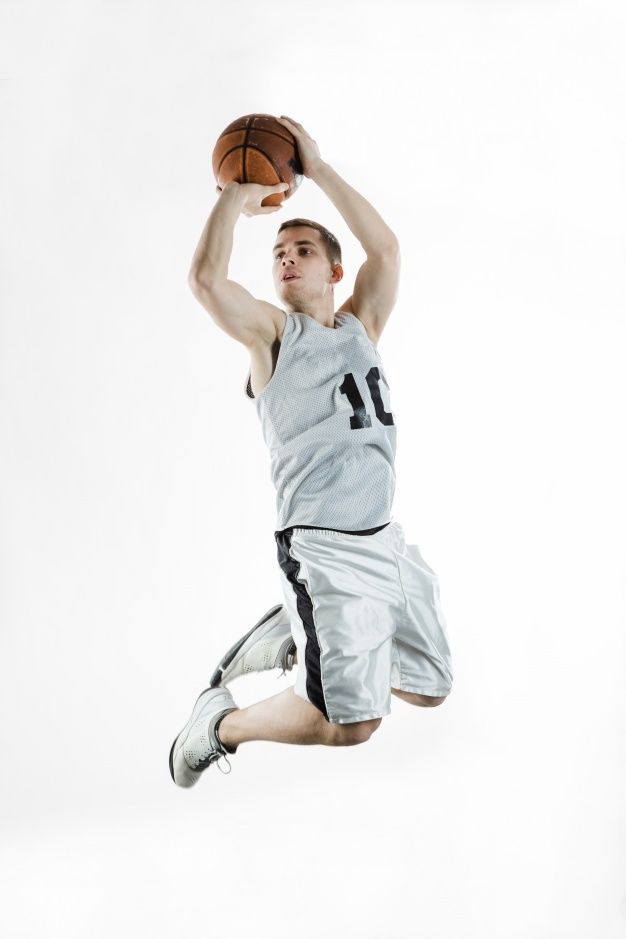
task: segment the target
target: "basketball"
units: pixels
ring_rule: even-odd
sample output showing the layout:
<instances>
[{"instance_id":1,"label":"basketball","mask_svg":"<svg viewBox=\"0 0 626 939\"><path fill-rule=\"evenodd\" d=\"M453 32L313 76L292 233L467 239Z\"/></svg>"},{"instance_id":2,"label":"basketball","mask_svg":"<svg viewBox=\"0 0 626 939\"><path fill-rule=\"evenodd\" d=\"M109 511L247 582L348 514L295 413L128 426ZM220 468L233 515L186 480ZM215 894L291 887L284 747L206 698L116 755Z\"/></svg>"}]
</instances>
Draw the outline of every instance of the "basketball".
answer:
<instances>
[{"instance_id":1,"label":"basketball","mask_svg":"<svg viewBox=\"0 0 626 939\"><path fill-rule=\"evenodd\" d=\"M218 186L223 188L227 182L250 183L273 186L283 182L288 184L289 188L279 193L274 193L263 199L261 206L276 206L295 193L303 178L303 168L298 154L296 141L292 133L270 114L251 114L236 119L223 130L216 142L212 156L212 167Z\"/></svg>"}]
</instances>

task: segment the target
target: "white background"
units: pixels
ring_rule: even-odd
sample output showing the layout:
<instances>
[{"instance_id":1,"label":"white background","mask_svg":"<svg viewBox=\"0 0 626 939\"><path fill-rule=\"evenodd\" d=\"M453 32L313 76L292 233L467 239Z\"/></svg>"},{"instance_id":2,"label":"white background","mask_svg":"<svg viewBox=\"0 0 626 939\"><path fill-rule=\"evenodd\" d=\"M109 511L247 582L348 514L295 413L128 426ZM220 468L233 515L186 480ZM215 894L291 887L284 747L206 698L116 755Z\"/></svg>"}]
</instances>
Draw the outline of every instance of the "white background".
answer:
<instances>
[{"instance_id":1,"label":"white background","mask_svg":"<svg viewBox=\"0 0 626 939\"><path fill-rule=\"evenodd\" d=\"M625 590L624 326L626 12L619 2L299 2L1 2L1 101L2 631L1 930L6 937L219 936L474 939L612 939L625 934ZM254 112L291 115L316 139L324 159L374 205L401 241L401 294L379 346L391 387L398 430L396 517L438 573L454 656L455 688L443 707L426 710L399 701L368 744L342 749L254 743L241 746L226 777L212 767L193 790L178 790L168 774L168 750L224 649L282 597L274 538L274 491L254 404L244 396L247 351L219 329L188 290L186 272L216 195L209 157L218 135L233 119ZM271 248L279 222L296 215L317 219L340 238L346 274L336 305L348 297L364 252L333 204L307 178L281 212L237 221L229 276L272 303ZM244 706L294 683L275 672L233 684L236 701Z\"/></svg>"}]
</instances>

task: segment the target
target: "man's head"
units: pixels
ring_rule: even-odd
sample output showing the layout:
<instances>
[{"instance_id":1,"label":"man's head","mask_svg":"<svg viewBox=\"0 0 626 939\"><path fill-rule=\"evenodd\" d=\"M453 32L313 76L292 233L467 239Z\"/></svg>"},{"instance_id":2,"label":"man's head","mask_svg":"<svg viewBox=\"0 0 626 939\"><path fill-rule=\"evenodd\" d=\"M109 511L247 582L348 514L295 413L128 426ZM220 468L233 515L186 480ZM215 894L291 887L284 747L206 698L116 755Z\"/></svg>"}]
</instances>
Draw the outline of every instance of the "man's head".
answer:
<instances>
[{"instance_id":1,"label":"man's head","mask_svg":"<svg viewBox=\"0 0 626 939\"><path fill-rule=\"evenodd\" d=\"M334 235L321 225L308 219L296 218L284 222L279 228L273 251L273 276L278 295L289 309L294 310L317 303L330 293L332 299L334 287L343 277L340 245ZM287 272L292 272L296 277L287 280L283 279Z\"/></svg>"}]
</instances>

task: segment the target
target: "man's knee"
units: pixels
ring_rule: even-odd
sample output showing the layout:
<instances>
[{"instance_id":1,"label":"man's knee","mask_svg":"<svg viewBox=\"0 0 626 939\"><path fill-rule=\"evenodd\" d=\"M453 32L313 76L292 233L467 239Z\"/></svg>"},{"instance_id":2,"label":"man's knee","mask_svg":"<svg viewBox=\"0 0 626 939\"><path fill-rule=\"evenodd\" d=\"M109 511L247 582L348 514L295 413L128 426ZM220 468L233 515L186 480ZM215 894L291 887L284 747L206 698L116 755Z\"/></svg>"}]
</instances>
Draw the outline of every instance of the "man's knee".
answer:
<instances>
[{"instance_id":1,"label":"man's knee","mask_svg":"<svg viewBox=\"0 0 626 939\"><path fill-rule=\"evenodd\" d=\"M394 695L411 704L426 707L433 707L441 704L445 701L447 696L432 696L419 693L405 691L392 688L391 690Z\"/></svg>"},{"instance_id":2,"label":"man's knee","mask_svg":"<svg viewBox=\"0 0 626 939\"><path fill-rule=\"evenodd\" d=\"M376 718L374 719L344 724L333 724L334 737L333 744L337 746L347 746L354 745L366 742L370 738L372 734L381 724L383 718Z\"/></svg>"},{"instance_id":3,"label":"man's knee","mask_svg":"<svg viewBox=\"0 0 626 939\"><path fill-rule=\"evenodd\" d=\"M421 706L430 707L437 706L441 704L446 700L446 696L436 697L427 695L415 694L415 698L419 699L415 703Z\"/></svg>"}]
</instances>

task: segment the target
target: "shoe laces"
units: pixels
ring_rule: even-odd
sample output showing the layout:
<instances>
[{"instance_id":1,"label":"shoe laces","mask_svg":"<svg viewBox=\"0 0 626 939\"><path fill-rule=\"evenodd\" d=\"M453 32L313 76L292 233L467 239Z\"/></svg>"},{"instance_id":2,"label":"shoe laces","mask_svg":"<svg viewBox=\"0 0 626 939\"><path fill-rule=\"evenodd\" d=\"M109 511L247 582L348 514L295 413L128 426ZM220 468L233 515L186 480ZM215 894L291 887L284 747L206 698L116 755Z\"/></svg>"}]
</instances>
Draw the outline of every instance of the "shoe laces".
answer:
<instances>
[{"instance_id":1,"label":"shoe laces","mask_svg":"<svg viewBox=\"0 0 626 939\"><path fill-rule=\"evenodd\" d=\"M285 654L284 661L282 666L282 670L277 677L277 680L285 676L288 670L291 671L293 667L293 662L295 654L297 650L295 644L292 639L292 644L288 647L287 653Z\"/></svg>"},{"instance_id":2,"label":"shoe laces","mask_svg":"<svg viewBox=\"0 0 626 939\"><path fill-rule=\"evenodd\" d=\"M230 773L232 769L230 762L226 753L223 753L218 756L215 762L218 769L221 773L226 775ZM224 770L220 765L220 760L224 759L229 767L228 770Z\"/></svg>"},{"instance_id":3,"label":"shoe laces","mask_svg":"<svg viewBox=\"0 0 626 939\"><path fill-rule=\"evenodd\" d=\"M230 773L232 769L230 762L228 758L227 751L219 735L218 730L221 719L217 723L214 732L218 747L213 758L219 771L226 775ZM228 766L228 770L224 770L220 765L220 760L224 759Z\"/></svg>"},{"instance_id":4,"label":"shoe laces","mask_svg":"<svg viewBox=\"0 0 626 939\"><path fill-rule=\"evenodd\" d=\"M222 774L229 774L232 769L231 765L225 750L216 749L206 757L198 761L198 762L194 768L197 770L204 770L209 766L215 764ZM228 765L228 770L224 770L220 765L220 760L224 759Z\"/></svg>"}]
</instances>

